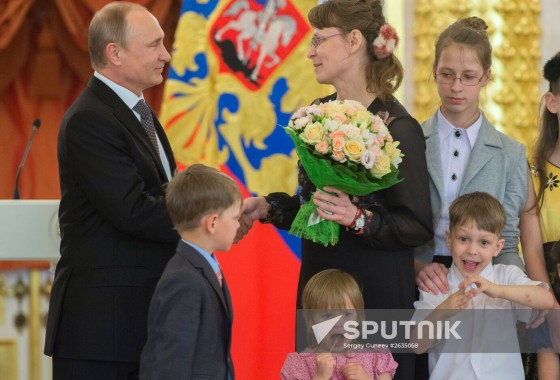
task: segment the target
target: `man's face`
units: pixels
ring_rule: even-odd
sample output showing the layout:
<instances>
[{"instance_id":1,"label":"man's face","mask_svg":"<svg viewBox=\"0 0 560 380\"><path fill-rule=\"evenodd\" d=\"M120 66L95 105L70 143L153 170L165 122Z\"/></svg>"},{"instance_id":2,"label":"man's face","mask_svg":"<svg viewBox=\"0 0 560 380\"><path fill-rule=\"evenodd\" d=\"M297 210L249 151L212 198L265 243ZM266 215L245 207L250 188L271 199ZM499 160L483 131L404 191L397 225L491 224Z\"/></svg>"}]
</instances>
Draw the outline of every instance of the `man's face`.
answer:
<instances>
[{"instance_id":1,"label":"man's face","mask_svg":"<svg viewBox=\"0 0 560 380\"><path fill-rule=\"evenodd\" d=\"M127 30L128 34L128 47L120 47L119 52L120 65L119 70L119 84L127 88L138 95L146 89L159 84L164 80L162 74L165 64L170 61L170 56L163 44L164 33L156 19L148 12L144 10L133 10L127 14L126 18L128 26Z\"/></svg>"}]
</instances>

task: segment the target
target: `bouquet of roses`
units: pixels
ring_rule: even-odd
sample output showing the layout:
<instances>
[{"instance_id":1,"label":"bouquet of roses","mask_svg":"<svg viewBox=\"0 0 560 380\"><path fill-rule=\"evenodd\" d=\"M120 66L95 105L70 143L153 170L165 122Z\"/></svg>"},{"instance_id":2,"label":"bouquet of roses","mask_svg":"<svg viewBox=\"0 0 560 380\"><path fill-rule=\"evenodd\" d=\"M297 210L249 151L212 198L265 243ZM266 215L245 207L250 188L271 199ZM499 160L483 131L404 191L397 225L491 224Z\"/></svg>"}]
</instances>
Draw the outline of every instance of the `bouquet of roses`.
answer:
<instances>
[{"instance_id":1,"label":"bouquet of roses","mask_svg":"<svg viewBox=\"0 0 560 380\"><path fill-rule=\"evenodd\" d=\"M308 176L315 186L320 189L327 185L332 186L350 195L360 196L389 187L401 181L398 177L398 166L404 156L398 148L399 142L394 141L383 120L370 112L360 102L349 100L340 101L335 100L301 108L293 114L285 130L294 142L297 155ZM338 243L339 224L332 221L328 221L318 216L312 197L310 201L302 205L290 229L291 234L326 245Z\"/></svg>"}]
</instances>

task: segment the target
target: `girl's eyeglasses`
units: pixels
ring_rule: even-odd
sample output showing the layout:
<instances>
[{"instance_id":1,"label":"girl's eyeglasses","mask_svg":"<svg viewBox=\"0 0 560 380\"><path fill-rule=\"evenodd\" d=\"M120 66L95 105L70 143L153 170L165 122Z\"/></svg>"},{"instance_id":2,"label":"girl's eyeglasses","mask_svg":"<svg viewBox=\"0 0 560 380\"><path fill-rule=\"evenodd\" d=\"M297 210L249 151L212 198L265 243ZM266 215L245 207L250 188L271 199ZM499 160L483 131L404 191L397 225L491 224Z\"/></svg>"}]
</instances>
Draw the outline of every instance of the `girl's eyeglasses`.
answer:
<instances>
[{"instance_id":1,"label":"girl's eyeglasses","mask_svg":"<svg viewBox=\"0 0 560 380\"><path fill-rule=\"evenodd\" d=\"M453 74L446 72L442 72L435 75L437 82L441 84L450 84L454 83L456 79L459 79L460 83L466 86L475 86L479 84L483 79L484 75L479 78L473 75L468 74L464 74L458 77Z\"/></svg>"}]
</instances>

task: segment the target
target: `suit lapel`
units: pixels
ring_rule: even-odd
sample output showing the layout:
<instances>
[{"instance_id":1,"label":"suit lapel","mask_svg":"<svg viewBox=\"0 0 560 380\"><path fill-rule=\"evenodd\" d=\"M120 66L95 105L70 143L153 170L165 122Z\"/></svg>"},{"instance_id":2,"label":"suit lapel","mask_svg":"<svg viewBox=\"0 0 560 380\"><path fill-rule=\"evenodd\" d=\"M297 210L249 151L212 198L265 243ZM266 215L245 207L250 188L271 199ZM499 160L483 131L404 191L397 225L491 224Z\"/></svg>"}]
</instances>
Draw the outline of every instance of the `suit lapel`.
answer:
<instances>
[{"instance_id":1,"label":"suit lapel","mask_svg":"<svg viewBox=\"0 0 560 380\"><path fill-rule=\"evenodd\" d=\"M441 151L439 137L437 130L437 116L435 116L423 123L423 129L426 140L426 155L428 170L429 174L437 192L437 196L441 199L444 192L443 176L442 175Z\"/></svg>"},{"instance_id":2,"label":"suit lapel","mask_svg":"<svg viewBox=\"0 0 560 380\"><path fill-rule=\"evenodd\" d=\"M153 117L155 129L167 158L170 166L171 176L173 177L175 173L176 169L176 165L174 157L173 152L168 139L166 135L165 131L157 118L152 110Z\"/></svg>"},{"instance_id":3,"label":"suit lapel","mask_svg":"<svg viewBox=\"0 0 560 380\"><path fill-rule=\"evenodd\" d=\"M470 158L465 172L465 176L461 184L460 193L468 186L469 182L473 180L484 166L493 158L496 150L495 148L502 149L503 145L494 127L492 127L486 117L482 113L482 124L475 144L471 152Z\"/></svg>"},{"instance_id":4,"label":"suit lapel","mask_svg":"<svg viewBox=\"0 0 560 380\"><path fill-rule=\"evenodd\" d=\"M231 297L225 276L224 275L222 282L223 286L222 288L226 305L226 309L229 317L230 325L233 321L233 309L231 299Z\"/></svg>"},{"instance_id":5,"label":"suit lapel","mask_svg":"<svg viewBox=\"0 0 560 380\"><path fill-rule=\"evenodd\" d=\"M104 102L109 106L113 108L114 115L139 143L139 146L143 147L150 155L155 163L162 182L169 182L161 161L161 160L143 127L133 112L120 98L117 94L96 77L92 77L87 86ZM152 112L157 133L161 141L166 140L161 138L161 133L164 133L160 123ZM168 153L168 143L165 149L170 165L173 160L173 155ZM175 166L173 161L172 173Z\"/></svg>"},{"instance_id":6,"label":"suit lapel","mask_svg":"<svg viewBox=\"0 0 560 380\"><path fill-rule=\"evenodd\" d=\"M231 319L231 301L229 297L229 290L227 293L227 299L226 301L225 290L227 289L223 280L224 288L220 287L217 277L212 268L205 258L193 248L184 242L180 242L177 249L177 252L186 258L195 268L199 270L209 283L220 300L229 319Z\"/></svg>"}]
</instances>

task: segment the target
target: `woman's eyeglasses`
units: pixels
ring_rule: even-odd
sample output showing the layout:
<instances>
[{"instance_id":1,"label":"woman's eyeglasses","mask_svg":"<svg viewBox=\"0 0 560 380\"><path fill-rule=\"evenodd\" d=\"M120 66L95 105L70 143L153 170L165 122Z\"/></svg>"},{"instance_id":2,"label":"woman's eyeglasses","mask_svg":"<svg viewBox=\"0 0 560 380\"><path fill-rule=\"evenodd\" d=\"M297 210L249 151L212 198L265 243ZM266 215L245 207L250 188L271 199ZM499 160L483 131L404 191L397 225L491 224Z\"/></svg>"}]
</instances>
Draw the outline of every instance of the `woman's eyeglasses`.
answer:
<instances>
[{"instance_id":1,"label":"woman's eyeglasses","mask_svg":"<svg viewBox=\"0 0 560 380\"><path fill-rule=\"evenodd\" d=\"M336 34L331 35L324 37L319 37L313 36L311 40L310 44L312 48L316 48L324 41L332 37L342 35L345 33L338 33Z\"/></svg>"}]
</instances>

